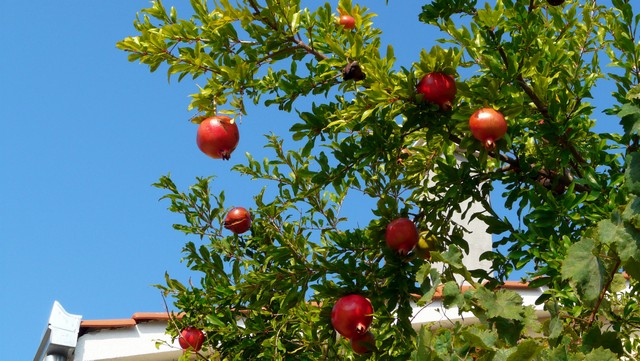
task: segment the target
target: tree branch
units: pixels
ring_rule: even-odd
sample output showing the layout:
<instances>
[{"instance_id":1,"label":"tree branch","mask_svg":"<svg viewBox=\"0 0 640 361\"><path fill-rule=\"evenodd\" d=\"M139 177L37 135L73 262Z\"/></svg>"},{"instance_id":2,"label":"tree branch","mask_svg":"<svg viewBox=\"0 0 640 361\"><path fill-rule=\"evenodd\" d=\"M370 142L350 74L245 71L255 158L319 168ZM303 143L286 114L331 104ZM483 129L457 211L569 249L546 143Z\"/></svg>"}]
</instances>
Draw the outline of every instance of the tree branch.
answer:
<instances>
[{"instance_id":1,"label":"tree branch","mask_svg":"<svg viewBox=\"0 0 640 361\"><path fill-rule=\"evenodd\" d=\"M317 60L323 60L328 59L328 56L318 51L307 44L301 40L295 38L295 36L284 33L283 34L289 42L296 44L296 46L305 50L308 54L314 55ZM261 10L259 6L255 0L249 0L250 5L254 11L254 16L275 31L280 31L276 24L261 15Z\"/></svg>"},{"instance_id":2,"label":"tree branch","mask_svg":"<svg viewBox=\"0 0 640 361\"><path fill-rule=\"evenodd\" d=\"M547 106L529 85L520 72L516 78L516 82L533 103L542 116L545 121L549 122L549 124L553 124L553 119L550 114ZM564 134L559 136L559 143L561 147L569 151L574 159L580 164L584 164L587 162L584 158L578 151L573 144L568 142ZM507 71L509 68L508 57L501 45L498 43L493 30L488 30L492 40L496 42L495 46ZM577 174L579 176L583 176L577 164L570 162L571 166ZM561 185L566 186L572 182L570 178L567 184L567 179L561 177L559 180ZM590 188L576 184L574 189L584 191L588 191ZM546 172L539 175L545 179L550 179L549 176L550 172L544 171ZM511 159L512 160L501 158L500 159L510 164L514 161L518 162L517 160Z\"/></svg>"},{"instance_id":3,"label":"tree branch","mask_svg":"<svg viewBox=\"0 0 640 361\"><path fill-rule=\"evenodd\" d=\"M606 295L606 293L610 286L621 264L621 260L617 260L617 261L613 268L609 278L603 288L598 299L596 304L593 309L589 319L588 326L589 327L592 325L596 318L599 309Z\"/></svg>"},{"instance_id":4,"label":"tree branch","mask_svg":"<svg viewBox=\"0 0 640 361\"><path fill-rule=\"evenodd\" d=\"M573 179L562 174L544 169L540 169L532 179L537 180L546 188L556 191L553 185L558 185L562 187L562 190L570 185L573 181ZM510 171L519 172L521 168L520 160L495 151L489 151L488 155L493 158L508 164L508 167L504 167L500 169L501 172ZM590 187L579 184L574 184L574 190L580 192L585 192L590 191ZM461 143L461 138L455 135L450 133L448 137L450 141L454 142L459 146Z\"/></svg>"},{"instance_id":5,"label":"tree branch","mask_svg":"<svg viewBox=\"0 0 640 361\"><path fill-rule=\"evenodd\" d=\"M551 124L553 123L553 119L548 111L548 107L537 95L525 80L520 72L517 76L516 81L520 88L524 91L534 104L536 108L541 114L543 118ZM581 164L587 163L586 161L573 145L567 141L563 134L559 137L561 146L569 151L576 160ZM507 70L509 69L508 57L500 44L495 44L499 54ZM491 29L489 32L493 40L497 40L494 33ZM574 170L579 173L580 172L576 165L573 165Z\"/></svg>"}]
</instances>

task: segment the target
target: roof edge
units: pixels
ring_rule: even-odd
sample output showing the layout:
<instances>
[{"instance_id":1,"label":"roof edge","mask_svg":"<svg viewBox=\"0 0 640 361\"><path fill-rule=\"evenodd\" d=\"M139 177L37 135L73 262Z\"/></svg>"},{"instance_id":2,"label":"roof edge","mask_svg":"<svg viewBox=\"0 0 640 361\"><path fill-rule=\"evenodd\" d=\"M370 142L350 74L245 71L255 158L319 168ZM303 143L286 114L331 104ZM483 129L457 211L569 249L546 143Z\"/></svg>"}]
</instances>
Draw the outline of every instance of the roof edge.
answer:
<instances>
[{"instance_id":1,"label":"roof edge","mask_svg":"<svg viewBox=\"0 0 640 361\"><path fill-rule=\"evenodd\" d=\"M130 318L124 319L83 320L82 319L80 327L86 332L90 329L99 329L120 328L136 326L138 324L142 322L159 321L167 321L173 318L182 318L185 313L151 312L136 312ZM498 288L503 289L522 290L531 289L528 282L514 281L506 281ZM433 297L434 301L442 298L442 285L439 285ZM474 287L466 285L460 287L463 292ZM419 298L422 296L416 295L411 295L415 298Z\"/></svg>"}]
</instances>

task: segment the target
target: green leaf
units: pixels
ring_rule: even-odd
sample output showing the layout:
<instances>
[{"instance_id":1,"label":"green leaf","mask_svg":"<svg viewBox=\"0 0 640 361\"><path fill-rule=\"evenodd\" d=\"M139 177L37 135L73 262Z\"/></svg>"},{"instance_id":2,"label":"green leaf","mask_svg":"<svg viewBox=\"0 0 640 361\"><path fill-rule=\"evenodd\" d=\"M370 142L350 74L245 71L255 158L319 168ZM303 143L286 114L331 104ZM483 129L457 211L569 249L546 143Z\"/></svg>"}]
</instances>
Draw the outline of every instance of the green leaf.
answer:
<instances>
[{"instance_id":1,"label":"green leaf","mask_svg":"<svg viewBox=\"0 0 640 361\"><path fill-rule=\"evenodd\" d=\"M502 10L503 8L502 1L498 0L495 7L496 10L494 10L490 7L489 3L485 3L485 8L477 11L478 21L479 24L485 27L492 29L498 26L503 14Z\"/></svg>"},{"instance_id":2,"label":"green leaf","mask_svg":"<svg viewBox=\"0 0 640 361\"><path fill-rule=\"evenodd\" d=\"M631 258L633 258L640 261L640 231L628 225L617 217L614 217L614 220L603 220L598 225L598 230L601 242L607 244L614 244L618 254L624 266Z\"/></svg>"},{"instance_id":3,"label":"green leaf","mask_svg":"<svg viewBox=\"0 0 640 361\"><path fill-rule=\"evenodd\" d=\"M206 318L207 318L207 322L211 324L222 328L225 327L225 323L216 316L212 314L208 314Z\"/></svg>"},{"instance_id":4,"label":"green leaf","mask_svg":"<svg viewBox=\"0 0 640 361\"><path fill-rule=\"evenodd\" d=\"M609 331L603 333L600 329L600 326L594 326L586 332L587 333L583 336L582 349L586 352L599 348L603 348L615 353L620 357L623 353L623 348L618 333Z\"/></svg>"},{"instance_id":5,"label":"green leaf","mask_svg":"<svg viewBox=\"0 0 640 361\"><path fill-rule=\"evenodd\" d=\"M616 273L613 278L610 287L611 292L615 293L620 292L627 288L627 281L623 274L619 273Z\"/></svg>"},{"instance_id":6,"label":"green leaf","mask_svg":"<svg viewBox=\"0 0 640 361\"><path fill-rule=\"evenodd\" d=\"M633 227L640 230L640 198L634 197L627 205L625 209L622 214L622 218L626 221L630 223Z\"/></svg>"},{"instance_id":7,"label":"green leaf","mask_svg":"<svg viewBox=\"0 0 640 361\"><path fill-rule=\"evenodd\" d=\"M593 350L588 354L585 356L584 361L618 361L619 357L614 353L608 350L601 347L598 348Z\"/></svg>"},{"instance_id":8,"label":"green leaf","mask_svg":"<svg viewBox=\"0 0 640 361\"><path fill-rule=\"evenodd\" d=\"M636 279L640 279L640 261L639 261L635 259L629 259L624 266L624 270L633 278Z\"/></svg>"},{"instance_id":9,"label":"green leaf","mask_svg":"<svg viewBox=\"0 0 640 361\"><path fill-rule=\"evenodd\" d=\"M625 181L625 185L629 192L633 194L640 195L640 153L632 153L626 157L626 162Z\"/></svg>"},{"instance_id":10,"label":"green leaf","mask_svg":"<svg viewBox=\"0 0 640 361\"><path fill-rule=\"evenodd\" d=\"M417 336L416 344L417 348L413 354L413 361L428 361L433 360L432 353L430 346L431 338L431 331L428 326L423 325L420 330Z\"/></svg>"},{"instance_id":11,"label":"green leaf","mask_svg":"<svg viewBox=\"0 0 640 361\"><path fill-rule=\"evenodd\" d=\"M507 361L509 358L516 350L515 348L510 348L506 349L498 349L494 356L491 360L494 361Z\"/></svg>"},{"instance_id":12,"label":"green leaf","mask_svg":"<svg viewBox=\"0 0 640 361\"><path fill-rule=\"evenodd\" d=\"M476 327L470 327L470 328L462 332L462 337L468 341L472 347L489 350L494 348L495 344L498 339L498 335L494 331L490 330L480 329Z\"/></svg>"},{"instance_id":13,"label":"green leaf","mask_svg":"<svg viewBox=\"0 0 640 361\"><path fill-rule=\"evenodd\" d=\"M628 100L640 99L640 85L636 85L630 89L629 90L626 95L625 98ZM622 112L626 110L624 109L626 106L630 106L634 107L637 113L639 109L637 107L633 106L630 104L624 104Z\"/></svg>"},{"instance_id":14,"label":"green leaf","mask_svg":"<svg viewBox=\"0 0 640 361\"><path fill-rule=\"evenodd\" d=\"M604 284L603 280L604 268L601 261L594 255L595 241L590 238L586 238L570 246L567 256L562 263L561 273L563 279L568 280L585 301L590 304L594 303L600 294Z\"/></svg>"},{"instance_id":15,"label":"green leaf","mask_svg":"<svg viewBox=\"0 0 640 361\"><path fill-rule=\"evenodd\" d=\"M419 20L426 23L437 23L437 19L448 19L453 15L459 13L473 13L477 0L434 0L429 4L422 6L422 12L419 17Z\"/></svg>"},{"instance_id":16,"label":"green leaf","mask_svg":"<svg viewBox=\"0 0 640 361\"><path fill-rule=\"evenodd\" d=\"M561 336L564 330L562 320L558 317L552 317L549 321L548 328L549 334L549 338L551 339L555 339Z\"/></svg>"},{"instance_id":17,"label":"green leaf","mask_svg":"<svg viewBox=\"0 0 640 361\"><path fill-rule=\"evenodd\" d=\"M522 314L523 310L522 301L522 297L516 292L509 290L500 290L495 293L481 286L475 293L474 296L477 300L479 305L487 310L486 315L490 318L494 318L499 317L514 320L522 320L523 318Z\"/></svg>"},{"instance_id":18,"label":"green leaf","mask_svg":"<svg viewBox=\"0 0 640 361\"><path fill-rule=\"evenodd\" d=\"M502 220L495 216L487 214L483 212L480 212L473 215L483 221L487 226L487 232L496 235L509 231L511 228L509 223L506 218Z\"/></svg>"},{"instance_id":19,"label":"green leaf","mask_svg":"<svg viewBox=\"0 0 640 361\"><path fill-rule=\"evenodd\" d=\"M538 344L535 340L529 339L520 343L516 348L515 352L510 355L506 360L509 361L520 361L535 360L538 353L543 349L542 345Z\"/></svg>"},{"instance_id":20,"label":"green leaf","mask_svg":"<svg viewBox=\"0 0 640 361\"><path fill-rule=\"evenodd\" d=\"M458 284L454 281L450 281L445 283L442 291L443 299L443 305L448 308L454 306L460 307L464 303L464 298L461 292Z\"/></svg>"}]
</instances>

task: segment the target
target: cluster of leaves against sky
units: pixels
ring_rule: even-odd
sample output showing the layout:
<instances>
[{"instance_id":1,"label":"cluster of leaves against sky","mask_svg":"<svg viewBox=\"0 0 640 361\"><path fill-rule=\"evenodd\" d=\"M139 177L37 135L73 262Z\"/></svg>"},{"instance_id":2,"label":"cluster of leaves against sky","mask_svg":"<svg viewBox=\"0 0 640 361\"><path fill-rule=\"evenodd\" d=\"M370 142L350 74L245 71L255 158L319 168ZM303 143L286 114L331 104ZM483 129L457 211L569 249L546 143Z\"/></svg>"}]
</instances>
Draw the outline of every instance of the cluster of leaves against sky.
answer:
<instances>
[{"instance_id":1,"label":"cluster of leaves against sky","mask_svg":"<svg viewBox=\"0 0 640 361\"><path fill-rule=\"evenodd\" d=\"M234 156L234 171L265 184L250 207L252 222L250 234L230 235L222 226L226 210L224 190L216 190L210 177L199 178L187 191L180 191L169 177L163 177L154 185L165 190L171 211L183 214L186 221L173 227L191 236L184 247L184 261L194 272L194 281L187 285L168 276L161 288L185 315L168 329L175 336L182 325L197 325L207 336L200 358L216 360L324 360L347 359L396 360L599 360L636 359L639 345L634 336L640 324L638 299L640 268L640 160L638 137L640 128L638 19L629 0L611 0L611 7L594 0L568 0L556 7L543 0L500 0L488 3L471 0L432 0L415 19L423 22L427 32L440 31L442 43L422 52L413 64L396 64L393 45L383 50L375 16L366 7L344 0L331 4L297 0L191 0L190 17L183 18L157 0L135 20L136 35L117 43L134 60L181 80L189 76L200 86L189 107L203 118L214 114L245 115L240 132L250 132L254 118L244 102L298 114L288 134L265 136L265 145L274 155L262 161ZM364 356L353 354L346 340L337 336L329 321L331 306L339 297L355 292L370 299L375 311L371 330L375 337L375 352ZM429 244L431 258L396 254L384 246L384 226L399 216L411 218ZM442 291L444 307L473 312L476 324L414 330L411 324L413 306L431 304L437 289ZM494 238L494 249L481 256L492 263L491 270L469 270L461 261L473 239L451 216L482 220ZM508 133L489 151L470 135L468 119L476 109L490 106L506 116ZM450 111L421 100L415 85L423 75L436 71L455 76L458 91ZM606 82L616 85L611 106L604 112L620 117L624 134L594 132L593 93ZM550 316L540 320L516 292L499 288L511 272L529 266L528 285L546 289L538 301ZM340 211L346 203L364 200L373 205L369 224L354 227ZM497 213L487 197L496 186L504 187L505 205L517 215L515 222ZM335 19L343 13L355 18L355 29L343 29ZM347 76L356 65L363 76ZM389 12L401 3L388 0ZM474 287L461 290L460 279ZM481 205L482 212L472 211L471 204Z\"/></svg>"}]
</instances>

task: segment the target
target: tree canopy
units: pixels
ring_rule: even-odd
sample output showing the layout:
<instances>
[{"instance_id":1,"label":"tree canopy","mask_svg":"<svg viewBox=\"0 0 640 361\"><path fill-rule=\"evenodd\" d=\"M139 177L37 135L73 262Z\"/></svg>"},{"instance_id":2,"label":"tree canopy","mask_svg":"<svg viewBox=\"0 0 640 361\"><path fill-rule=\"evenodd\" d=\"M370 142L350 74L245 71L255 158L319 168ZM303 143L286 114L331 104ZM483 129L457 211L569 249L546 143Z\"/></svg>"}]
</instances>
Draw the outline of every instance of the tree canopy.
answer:
<instances>
[{"instance_id":1,"label":"tree canopy","mask_svg":"<svg viewBox=\"0 0 640 361\"><path fill-rule=\"evenodd\" d=\"M250 205L251 231L237 235L224 226L229 207L224 194L206 174L187 190L181 190L165 175L154 185L164 190L172 211L184 215L184 222L173 226L187 235L183 256L196 281L189 283L169 277L159 286L185 316L171 324L168 331L176 337L181 328L191 325L203 330L207 338L198 357L214 360L610 360L638 358L640 315L638 300L640 269L640 91L640 39L637 32L640 18L629 0L613 0L607 6L596 0L428 0L413 20L424 23L425 32L439 32L441 41L410 64L396 64L393 45L382 49L381 30L365 1L345 0L324 3L298 0L192 0L188 17L180 17L175 8L156 0L139 13L134 23L136 34L117 43L133 60L167 72L170 77L199 83L188 110L196 110L195 124L216 115L245 116L240 132L252 132L248 103L298 114L288 133L265 135L265 145L273 155L263 160L233 154L234 170L266 185ZM362 355L332 325L332 308L341 297L352 294L367 297L374 310L370 330L374 341ZM444 306L474 313L476 324L414 330L411 323L413 307L431 304L438 289L442 293ZM472 242L464 225L470 219L480 219L494 239L494 248L481 256L492 264L490 269L468 269L462 261ZM550 317L540 320L516 292L500 288L513 271L526 268L529 287L546 289L535 303L542 304ZM420 242L408 252L397 252L385 242L387 226L398 218L409 218L419 231ZM623 133L598 133L593 129L599 116L591 101L602 94L602 84L613 84L612 104L604 112L619 118ZM343 204L360 196L374 201L369 223L355 227L341 211ZM455 97L448 99L439 85L417 86L427 75L455 78ZM494 134L501 123L473 120L479 109L494 109L506 119L507 129L503 137ZM505 206L516 215L517 222L498 213L488 197L497 186L504 189ZM342 15L353 18L354 27L339 20ZM386 1L390 12L401 1ZM434 101L426 90L441 96ZM472 288L460 288L460 279ZM465 222L453 221L459 213Z\"/></svg>"}]
</instances>

